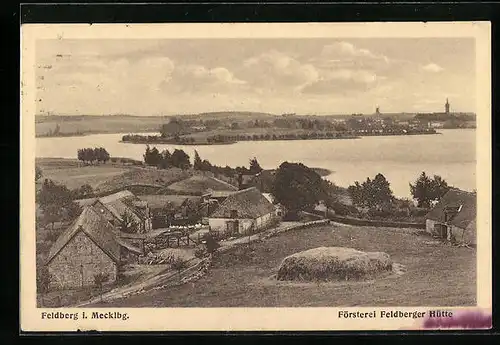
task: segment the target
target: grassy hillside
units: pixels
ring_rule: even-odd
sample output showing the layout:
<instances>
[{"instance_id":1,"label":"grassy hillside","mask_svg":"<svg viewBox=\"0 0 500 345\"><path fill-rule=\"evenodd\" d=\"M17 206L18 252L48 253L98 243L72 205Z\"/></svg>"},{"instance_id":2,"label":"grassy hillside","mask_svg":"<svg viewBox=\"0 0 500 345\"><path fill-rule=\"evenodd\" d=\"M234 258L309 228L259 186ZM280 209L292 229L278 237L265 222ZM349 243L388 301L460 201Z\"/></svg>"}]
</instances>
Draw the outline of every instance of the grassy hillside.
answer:
<instances>
[{"instance_id":1,"label":"grassy hillside","mask_svg":"<svg viewBox=\"0 0 500 345\"><path fill-rule=\"evenodd\" d=\"M234 252L221 255L208 275L195 283L169 289L154 291L105 304L106 307L280 307L407 306L472 306L476 304L476 249L459 248L445 245L430 238L404 229L377 228L346 226L322 226L285 233L260 243L256 243L249 246L243 245ZM402 275L394 275L374 281L325 283L298 283L278 282L273 278L282 259L290 254L321 246L342 246L364 251L383 251L390 255L394 262L403 265Z\"/></svg>"},{"instance_id":2,"label":"grassy hillside","mask_svg":"<svg viewBox=\"0 0 500 345\"><path fill-rule=\"evenodd\" d=\"M37 158L36 163L42 170L42 177L40 181L47 178L59 183L64 184L70 189L78 188L85 184L89 184L98 194L105 194L119 190L132 185L139 186L143 186L150 192L159 190L176 182L182 181L194 175L200 175L213 176L212 173L205 172L203 173L192 169L186 170L182 170L178 168L172 168L164 170L151 167L141 167L119 163L109 162L105 164L93 165L86 165L79 161L74 159L50 158ZM228 178L223 176L217 177L231 183ZM134 193L139 192L134 189Z\"/></svg>"},{"instance_id":3,"label":"grassy hillside","mask_svg":"<svg viewBox=\"0 0 500 345\"><path fill-rule=\"evenodd\" d=\"M58 125L61 134L80 134L103 133L117 133L158 132L161 125L168 123L169 119L177 116L143 116L121 115L37 115L35 119L36 136L47 135L50 131L54 131ZM266 113L240 112L215 112L213 113L207 113L187 115L179 115L178 117L186 120L193 119L211 120L215 119L220 120L243 121L269 119L274 116Z\"/></svg>"}]
</instances>

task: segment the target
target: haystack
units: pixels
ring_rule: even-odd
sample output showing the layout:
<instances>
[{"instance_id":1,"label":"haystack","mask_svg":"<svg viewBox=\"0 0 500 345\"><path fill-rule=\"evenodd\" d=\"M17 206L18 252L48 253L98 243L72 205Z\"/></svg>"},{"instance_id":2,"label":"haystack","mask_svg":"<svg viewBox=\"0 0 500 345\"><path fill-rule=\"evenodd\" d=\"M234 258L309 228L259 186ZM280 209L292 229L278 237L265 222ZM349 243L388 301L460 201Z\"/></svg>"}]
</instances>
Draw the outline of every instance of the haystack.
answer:
<instances>
[{"instance_id":1,"label":"haystack","mask_svg":"<svg viewBox=\"0 0 500 345\"><path fill-rule=\"evenodd\" d=\"M277 276L277 280L309 281L321 281L356 280L372 278L392 270L392 262L388 254L381 252L363 252L351 248L337 247L319 247L291 255L285 258L280 265Z\"/></svg>"}]
</instances>

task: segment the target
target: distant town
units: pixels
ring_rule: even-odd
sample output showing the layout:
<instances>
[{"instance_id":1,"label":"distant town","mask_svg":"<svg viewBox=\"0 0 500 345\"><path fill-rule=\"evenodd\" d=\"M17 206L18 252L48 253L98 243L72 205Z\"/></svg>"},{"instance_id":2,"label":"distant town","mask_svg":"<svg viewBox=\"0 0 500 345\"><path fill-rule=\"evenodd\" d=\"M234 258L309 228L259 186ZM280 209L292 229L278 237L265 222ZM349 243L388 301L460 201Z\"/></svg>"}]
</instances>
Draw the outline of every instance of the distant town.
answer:
<instances>
[{"instance_id":1,"label":"distant town","mask_svg":"<svg viewBox=\"0 0 500 345\"><path fill-rule=\"evenodd\" d=\"M476 117L475 113L453 112L447 98L442 112L422 113L385 113L377 106L373 114L327 115L303 115L292 113L286 113L279 115L249 112L231 112L205 113L193 115L165 116L150 116L146 117L122 115L106 116L76 116L38 115L36 121L36 132L38 137L74 136L101 133L131 133L122 137L123 142L138 143L168 143L189 145L226 144L241 141L332 139L350 139L363 136L382 135L394 135L437 134L436 129L476 128ZM152 135L140 135L133 133L150 132Z\"/></svg>"}]
</instances>

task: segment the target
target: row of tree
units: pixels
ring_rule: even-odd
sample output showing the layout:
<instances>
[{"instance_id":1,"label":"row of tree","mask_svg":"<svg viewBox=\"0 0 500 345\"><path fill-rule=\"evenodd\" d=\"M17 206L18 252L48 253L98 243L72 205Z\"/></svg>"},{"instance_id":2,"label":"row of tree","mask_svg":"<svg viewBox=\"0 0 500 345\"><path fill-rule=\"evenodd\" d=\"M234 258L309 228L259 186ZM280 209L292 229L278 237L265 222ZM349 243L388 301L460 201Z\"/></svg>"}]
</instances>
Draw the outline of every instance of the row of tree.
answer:
<instances>
[{"instance_id":1,"label":"row of tree","mask_svg":"<svg viewBox=\"0 0 500 345\"><path fill-rule=\"evenodd\" d=\"M88 148L78 149L77 154L77 156L78 160L82 161L85 163L101 162L106 163L110 158L110 156L106 149L102 147L97 147L99 148Z\"/></svg>"},{"instance_id":2,"label":"row of tree","mask_svg":"<svg viewBox=\"0 0 500 345\"><path fill-rule=\"evenodd\" d=\"M394 196L389 183L385 177L379 173L373 179L367 178L367 180L361 183L357 181L352 185L348 187L348 191L352 199L354 205L363 207L374 208L381 208L391 205L395 200ZM440 199L450 188L445 180L441 176L435 175L431 179L423 171L413 184L410 183L410 189L413 199L417 201L417 206L423 208L430 208L432 202Z\"/></svg>"},{"instance_id":3,"label":"row of tree","mask_svg":"<svg viewBox=\"0 0 500 345\"><path fill-rule=\"evenodd\" d=\"M174 167L185 169L193 168L194 170L210 172L226 176L232 178L239 175L246 174L256 174L263 170L255 157L250 160L249 164L249 168L241 167L232 168L228 166L223 167L214 165L207 160L206 159L202 160L198 152L195 149L192 165L190 156L183 149L176 149L171 153L167 148L161 152L155 147L152 148L148 145L143 156L145 164L151 166L155 166L161 169L166 169Z\"/></svg>"},{"instance_id":4,"label":"row of tree","mask_svg":"<svg viewBox=\"0 0 500 345\"><path fill-rule=\"evenodd\" d=\"M221 143L239 141L251 141L274 140L296 140L300 139L304 140L311 139L328 139L339 138L346 135L339 132L307 132L297 133L289 132L291 133L277 134L272 134L268 133L264 134L242 135L243 134L231 135L226 135L220 134L207 137L207 143Z\"/></svg>"},{"instance_id":5,"label":"row of tree","mask_svg":"<svg viewBox=\"0 0 500 345\"><path fill-rule=\"evenodd\" d=\"M143 156L145 164L151 166L155 166L161 169L167 169L173 167L184 169L189 169L191 166L190 159L189 155L182 150L176 149L171 154L166 148L161 154L156 147L151 148L147 144L146 150Z\"/></svg>"}]
</instances>

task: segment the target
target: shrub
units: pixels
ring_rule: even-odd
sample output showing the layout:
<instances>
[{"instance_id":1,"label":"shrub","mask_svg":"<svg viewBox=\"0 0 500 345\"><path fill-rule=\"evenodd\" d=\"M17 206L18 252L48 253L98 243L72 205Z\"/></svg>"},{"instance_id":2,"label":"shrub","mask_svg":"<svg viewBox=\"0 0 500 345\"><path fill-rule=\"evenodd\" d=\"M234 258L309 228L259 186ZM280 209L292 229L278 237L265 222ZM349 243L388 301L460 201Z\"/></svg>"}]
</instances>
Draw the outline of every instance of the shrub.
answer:
<instances>
[{"instance_id":1,"label":"shrub","mask_svg":"<svg viewBox=\"0 0 500 345\"><path fill-rule=\"evenodd\" d=\"M197 246L194 252L195 257L199 259L202 259L207 256L208 253L205 247L201 245L199 246Z\"/></svg>"}]
</instances>

